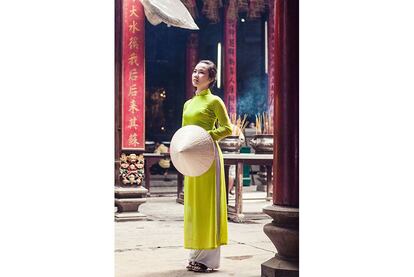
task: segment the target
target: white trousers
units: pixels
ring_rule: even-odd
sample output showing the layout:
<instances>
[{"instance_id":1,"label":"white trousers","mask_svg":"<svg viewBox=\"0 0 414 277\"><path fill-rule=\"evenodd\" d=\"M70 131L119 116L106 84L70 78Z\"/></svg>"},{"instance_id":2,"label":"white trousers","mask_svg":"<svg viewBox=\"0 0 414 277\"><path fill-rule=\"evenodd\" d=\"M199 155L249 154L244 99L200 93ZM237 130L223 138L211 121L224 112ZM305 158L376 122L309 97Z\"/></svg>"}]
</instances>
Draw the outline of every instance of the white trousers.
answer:
<instances>
[{"instance_id":1,"label":"white trousers","mask_svg":"<svg viewBox=\"0 0 414 277\"><path fill-rule=\"evenodd\" d=\"M192 262L197 262L203 264L209 268L214 269L215 269L219 268L220 264L220 245L219 247L209 250L190 250L190 254L189 261Z\"/></svg>"}]
</instances>

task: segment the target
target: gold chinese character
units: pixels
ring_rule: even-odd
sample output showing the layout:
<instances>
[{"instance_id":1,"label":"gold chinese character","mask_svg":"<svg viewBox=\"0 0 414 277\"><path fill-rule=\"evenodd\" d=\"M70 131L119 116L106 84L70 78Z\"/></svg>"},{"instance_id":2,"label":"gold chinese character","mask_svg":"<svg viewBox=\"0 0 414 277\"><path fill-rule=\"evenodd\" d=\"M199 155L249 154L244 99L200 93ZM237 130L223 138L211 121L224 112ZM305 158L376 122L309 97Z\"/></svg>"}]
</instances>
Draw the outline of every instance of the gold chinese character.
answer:
<instances>
[{"instance_id":1,"label":"gold chinese character","mask_svg":"<svg viewBox=\"0 0 414 277\"><path fill-rule=\"evenodd\" d=\"M138 32L136 31L140 31L140 30L137 26L137 22L134 20L133 20L131 25L129 25L129 30L133 33Z\"/></svg>"},{"instance_id":2,"label":"gold chinese character","mask_svg":"<svg viewBox=\"0 0 414 277\"><path fill-rule=\"evenodd\" d=\"M130 37L129 41L129 45L128 43L130 49L138 49L139 44L138 42L138 38L136 37Z\"/></svg>"},{"instance_id":3,"label":"gold chinese character","mask_svg":"<svg viewBox=\"0 0 414 277\"><path fill-rule=\"evenodd\" d=\"M138 110L136 102L133 98L130 103L129 110L132 114L133 114L139 111L139 108ZM136 119L135 117L134 116L133 120L135 118L134 123Z\"/></svg>"},{"instance_id":4,"label":"gold chinese character","mask_svg":"<svg viewBox=\"0 0 414 277\"><path fill-rule=\"evenodd\" d=\"M137 94L137 89L136 84L132 84L129 88L129 91L128 96L136 96Z\"/></svg>"},{"instance_id":5,"label":"gold chinese character","mask_svg":"<svg viewBox=\"0 0 414 277\"><path fill-rule=\"evenodd\" d=\"M129 124L128 128L130 129L132 128L136 129L138 126L136 120L137 122L137 118L135 116L130 119L129 120Z\"/></svg>"},{"instance_id":6,"label":"gold chinese character","mask_svg":"<svg viewBox=\"0 0 414 277\"><path fill-rule=\"evenodd\" d=\"M138 14L136 13L137 9L136 11L135 6L132 6L132 9L130 11L130 16L134 16L138 17Z\"/></svg>"},{"instance_id":7,"label":"gold chinese character","mask_svg":"<svg viewBox=\"0 0 414 277\"><path fill-rule=\"evenodd\" d=\"M130 135L128 140L128 144L131 145L135 146L139 145L138 138L137 140L137 135L138 134L134 133Z\"/></svg>"},{"instance_id":8,"label":"gold chinese character","mask_svg":"<svg viewBox=\"0 0 414 277\"><path fill-rule=\"evenodd\" d=\"M138 58L137 54L133 52L134 53L131 53L128 59L128 63L131 65L134 65L139 66L138 62Z\"/></svg>"},{"instance_id":9,"label":"gold chinese character","mask_svg":"<svg viewBox=\"0 0 414 277\"><path fill-rule=\"evenodd\" d=\"M138 77L138 72L136 68L135 68L131 69L131 70L129 74L129 80L136 81Z\"/></svg>"}]
</instances>

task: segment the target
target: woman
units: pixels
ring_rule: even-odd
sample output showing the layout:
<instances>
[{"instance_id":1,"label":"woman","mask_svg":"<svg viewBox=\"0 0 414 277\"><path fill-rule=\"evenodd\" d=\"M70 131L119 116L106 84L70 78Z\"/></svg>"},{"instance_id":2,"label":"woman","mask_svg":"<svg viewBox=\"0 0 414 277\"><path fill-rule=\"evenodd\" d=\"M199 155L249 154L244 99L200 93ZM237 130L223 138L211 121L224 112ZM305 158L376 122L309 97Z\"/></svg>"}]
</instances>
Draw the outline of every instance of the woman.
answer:
<instances>
[{"instance_id":1,"label":"woman","mask_svg":"<svg viewBox=\"0 0 414 277\"><path fill-rule=\"evenodd\" d=\"M184 183L184 248L191 249L189 261L188 270L199 272L207 272L218 268L220 264L220 245L226 245L228 240L227 231L227 212L223 157L217 141L232 134L232 129L230 120L223 102L219 97L212 94L210 89L215 83L217 70L213 62L206 60L202 60L195 66L192 76L192 84L196 88L195 95L184 104L182 126L191 125L197 125L208 131L215 143L215 150L216 158L207 172L200 176L195 177L185 176ZM216 121L220 127L215 128Z\"/></svg>"}]
</instances>

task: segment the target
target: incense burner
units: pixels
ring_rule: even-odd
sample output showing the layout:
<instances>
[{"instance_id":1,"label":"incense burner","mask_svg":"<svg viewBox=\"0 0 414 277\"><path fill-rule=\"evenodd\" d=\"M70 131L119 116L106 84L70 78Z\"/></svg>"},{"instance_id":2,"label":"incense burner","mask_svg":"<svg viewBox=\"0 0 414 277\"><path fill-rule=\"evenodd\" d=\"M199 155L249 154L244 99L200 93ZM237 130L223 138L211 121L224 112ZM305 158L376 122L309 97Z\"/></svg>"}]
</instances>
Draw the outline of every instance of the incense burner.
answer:
<instances>
[{"instance_id":1,"label":"incense burner","mask_svg":"<svg viewBox=\"0 0 414 277\"><path fill-rule=\"evenodd\" d=\"M229 136L219 141L218 143L223 153L239 153L240 149L242 145L242 141L240 140L239 136Z\"/></svg>"},{"instance_id":2,"label":"incense burner","mask_svg":"<svg viewBox=\"0 0 414 277\"><path fill-rule=\"evenodd\" d=\"M262 134L258 135L255 135L253 139L251 139L249 143L255 151L255 153L260 154L269 154L273 153L273 135L269 134Z\"/></svg>"}]
</instances>

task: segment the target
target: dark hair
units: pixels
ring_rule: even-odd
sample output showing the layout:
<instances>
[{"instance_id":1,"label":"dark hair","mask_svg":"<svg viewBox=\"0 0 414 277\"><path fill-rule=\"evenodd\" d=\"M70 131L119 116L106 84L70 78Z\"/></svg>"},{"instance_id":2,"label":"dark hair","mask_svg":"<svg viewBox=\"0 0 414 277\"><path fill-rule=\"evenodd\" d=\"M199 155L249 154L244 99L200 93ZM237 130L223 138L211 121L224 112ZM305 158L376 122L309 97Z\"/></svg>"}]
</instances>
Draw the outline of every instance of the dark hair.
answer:
<instances>
[{"instance_id":1,"label":"dark hair","mask_svg":"<svg viewBox=\"0 0 414 277\"><path fill-rule=\"evenodd\" d=\"M210 82L209 87L210 88L211 88L215 85L216 81L217 70L216 66L212 61L208 60L202 60L198 62L201 63L203 63L209 66L208 67L209 78L214 80Z\"/></svg>"}]
</instances>

